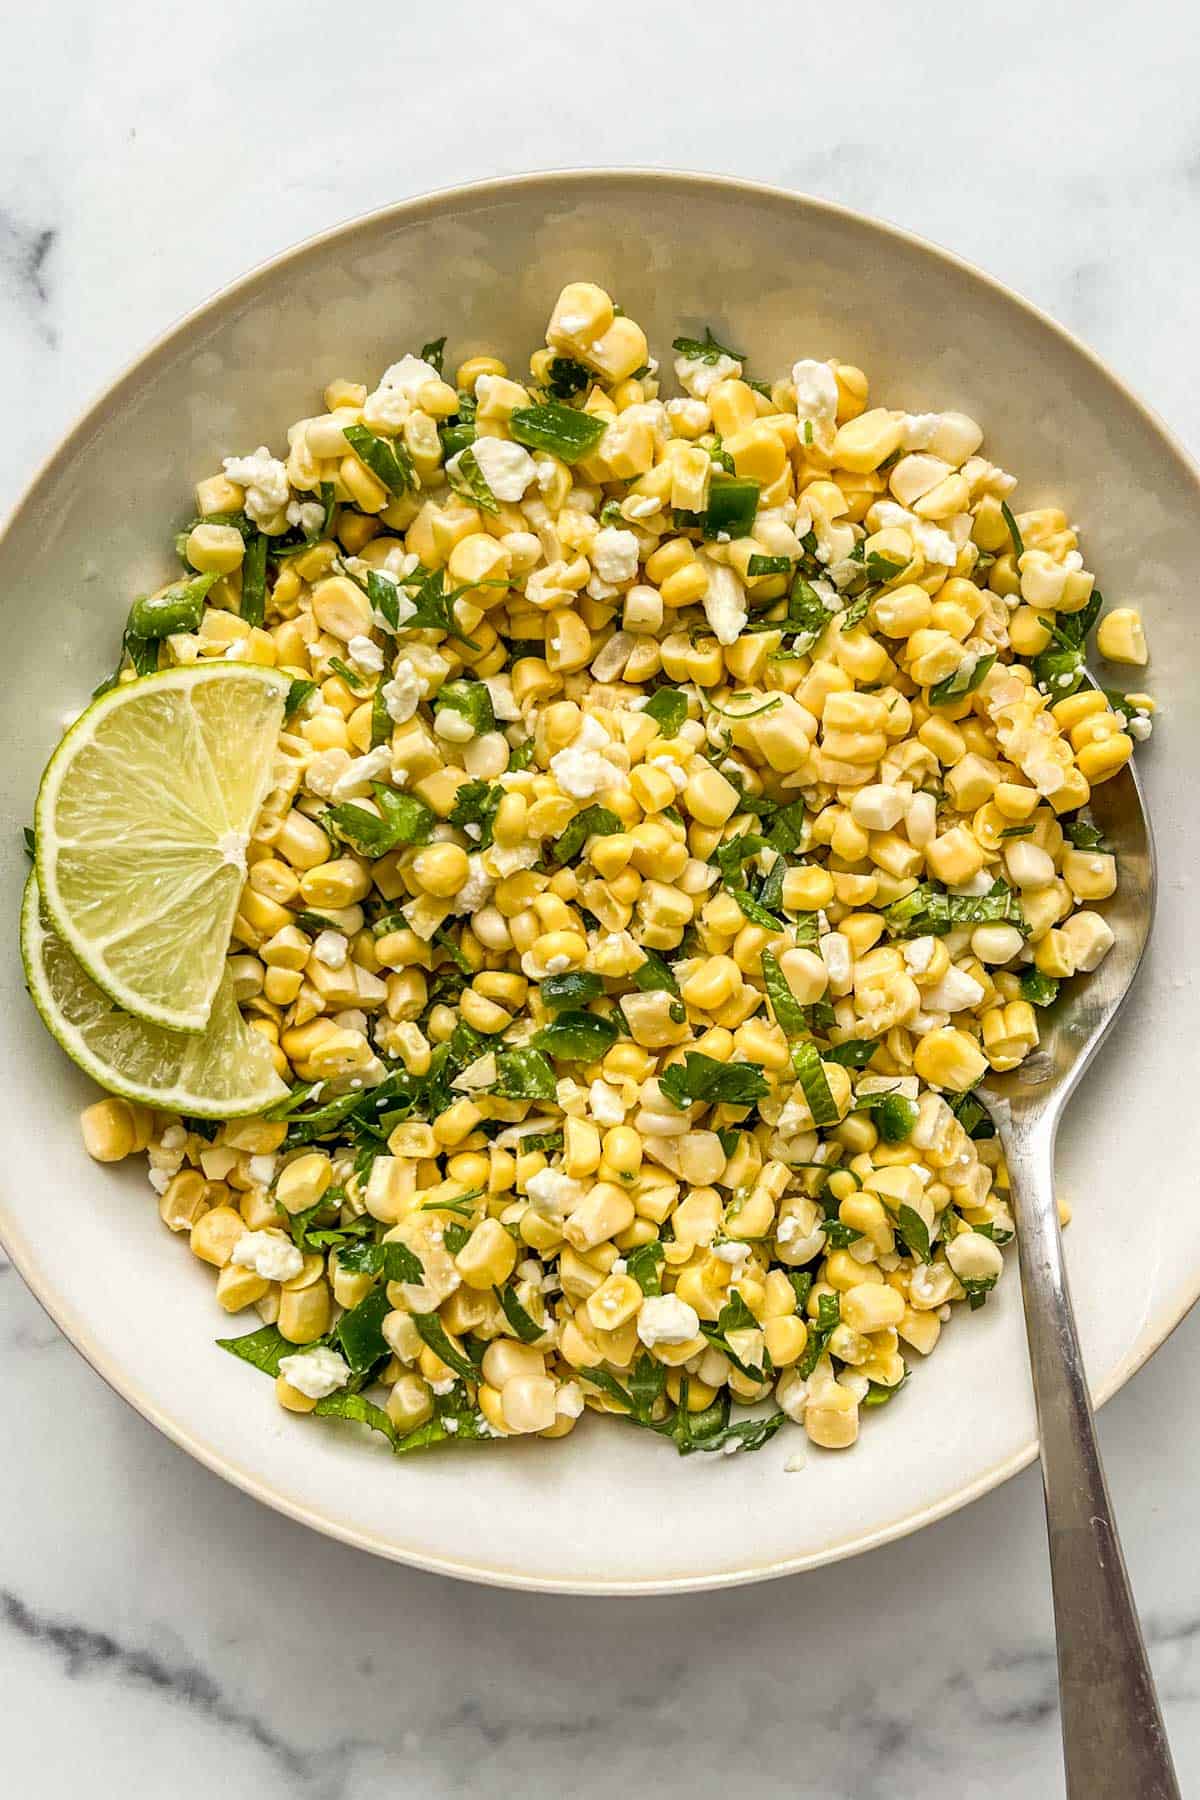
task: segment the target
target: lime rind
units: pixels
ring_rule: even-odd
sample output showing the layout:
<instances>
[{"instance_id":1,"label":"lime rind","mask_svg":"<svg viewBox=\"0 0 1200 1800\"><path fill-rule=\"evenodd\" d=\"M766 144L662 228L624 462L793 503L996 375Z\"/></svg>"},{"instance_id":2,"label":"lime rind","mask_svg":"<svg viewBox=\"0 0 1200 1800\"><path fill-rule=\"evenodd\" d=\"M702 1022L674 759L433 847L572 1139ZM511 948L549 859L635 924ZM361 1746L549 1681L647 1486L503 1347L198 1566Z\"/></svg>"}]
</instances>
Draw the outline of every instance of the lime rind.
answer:
<instances>
[{"instance_id":1,"label":"lime rind","mask_svg":"<svg viewBox=\"0 0 1200 1800\"><path fill-rule=\"evenodd\" d=\"M256 664L223 662L180 667L121 684L96 700L66 733L47 766L36 803L37 871L44 907L79 964L123 1011L172 1031L202 1033L208 1021L222 973L244 873L242 852L270 783L289 682L285 676Z\"/></svg>"},{"instance_id":2,"label":"lime rind","mask_svg":"<svg viewBox=\"0 0 1200 1800\"><path fill-rule=\"evenodd\" d=\"M246 1026L234 999L231 979L225 971L217 989L207 1030L200 1034L173 1032L124 1013L91 979L53 927L41 902L36 874L29 875L21 913L21 950L30 994L45 1025L68 1056L88 1075L110 1092L160 1110L213 1119L257 1114L289 1091L275 1071L266 1039Z\"/></svg>"}]
</instances>

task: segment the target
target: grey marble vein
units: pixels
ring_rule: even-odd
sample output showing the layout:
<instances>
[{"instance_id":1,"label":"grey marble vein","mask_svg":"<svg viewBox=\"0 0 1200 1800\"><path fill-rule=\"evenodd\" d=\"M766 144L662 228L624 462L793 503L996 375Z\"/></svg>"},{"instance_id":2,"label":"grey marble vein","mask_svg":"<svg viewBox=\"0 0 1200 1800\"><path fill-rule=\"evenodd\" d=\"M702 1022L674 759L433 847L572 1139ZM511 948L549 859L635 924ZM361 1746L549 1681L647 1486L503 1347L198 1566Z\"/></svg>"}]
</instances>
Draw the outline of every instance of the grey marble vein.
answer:
<instances>
[{"instance_id":1,"label":"grey marble vein","mask_svg":"<svg viewBox=\"0 0 1200 1800\"><path fill-rule=\"evenodd\" d=\"M45 225L28 225L7 206L0 205L0 290L31 318L39 335L50 345L56 342L57 334L50 312L52 297L52 256L58 236L57 227Z\"/></svg>"}]
</instances>

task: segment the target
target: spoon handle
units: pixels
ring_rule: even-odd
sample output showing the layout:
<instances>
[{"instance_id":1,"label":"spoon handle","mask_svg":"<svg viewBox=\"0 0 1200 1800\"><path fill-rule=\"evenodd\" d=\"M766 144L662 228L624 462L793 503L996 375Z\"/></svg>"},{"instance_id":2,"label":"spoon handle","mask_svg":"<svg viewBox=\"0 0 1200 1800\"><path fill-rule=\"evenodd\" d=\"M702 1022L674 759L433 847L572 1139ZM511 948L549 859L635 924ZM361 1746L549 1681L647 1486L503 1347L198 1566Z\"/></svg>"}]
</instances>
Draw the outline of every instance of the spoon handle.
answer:
<instances>
[{"instance_id":1,"label":"spoon handle","mask_svg":"<svg viewBox=\"0 0 1200 1800\"><path fill-rule=\"evenodd\" d=\"M998 1118L1016 1209L1023 1296L1039 1432L1055 1618L1067 1793L1070 1800L1103 1800L1109 1796L1137 1796L1139 1800L1180 1800L1180 1793L1103 1472L1067 1281L1053 1180L1054 1118L1049 1116L1028 1127Z\"/></svg>"}]
</instances>

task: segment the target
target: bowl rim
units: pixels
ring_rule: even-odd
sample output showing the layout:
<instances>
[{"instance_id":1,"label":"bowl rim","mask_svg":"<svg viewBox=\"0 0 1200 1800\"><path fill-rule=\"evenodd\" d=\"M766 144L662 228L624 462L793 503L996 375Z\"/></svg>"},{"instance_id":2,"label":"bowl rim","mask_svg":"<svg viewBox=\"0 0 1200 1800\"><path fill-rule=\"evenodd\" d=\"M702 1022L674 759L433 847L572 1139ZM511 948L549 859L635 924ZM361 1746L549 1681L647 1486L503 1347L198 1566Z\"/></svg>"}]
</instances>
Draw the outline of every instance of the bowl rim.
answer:
<instances>
[{"instance_id":1,"label":"bowl rim","mask_svg":"<svg viewBox=\"0 0 1200 1800\"><path fill-rule=\"evenodd\" d=\"M53 448L42 458L0 523L1 547L47 478L72 456L105 415L182 336L309 252L383 224L414 221L473 204L563 183L594 192L615 181L648 187L662 185L765 200L863 227L987 287L1084 359L1162 441L1200 495L1200 470L1172 429L1095 351L1046 312L989 273L920 234L838 202L790 188L716 173L638 164L540 170L449 185L359 213L283 247L178 316L126 363L85 405ZM807 1553L708 1573L631 1580L526 1574L500 1567L406 1550L366 1529L346 1524L281 1491L200 1437L140 1388L134 1375L109 1357L40 1267L0 1198L0 1243L33 1297L99 1377L149 1423L203 1466L271 1509L323 1535L392 1562L488 1586L544 1593L607 1596L680 1594L736 1587L818 1568L879 1548L958 1511L1025 1469L1038 1455L1037 1435L963 1486L863 1533ZM1179 1308L1165 1307L1091 1397L1099 1409L1158 1351L1200 1298L1200 1266Z\"/></svg>"}]
</instances>

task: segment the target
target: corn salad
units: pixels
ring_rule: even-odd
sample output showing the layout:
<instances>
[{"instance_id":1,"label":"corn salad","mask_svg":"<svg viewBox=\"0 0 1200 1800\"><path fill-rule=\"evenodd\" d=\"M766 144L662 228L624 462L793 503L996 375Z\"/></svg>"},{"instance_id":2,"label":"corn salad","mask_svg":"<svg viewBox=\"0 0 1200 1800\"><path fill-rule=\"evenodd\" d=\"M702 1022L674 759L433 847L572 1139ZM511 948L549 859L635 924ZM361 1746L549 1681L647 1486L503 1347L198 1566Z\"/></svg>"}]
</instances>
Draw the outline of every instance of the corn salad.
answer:
<instances>
[{"instance_id":1,"label":"corn salad","mask_svg":"<svg viewBox=\"0 0 1200 1800\"><path fill-rule=\"evenodd\" d=\"M121 674L221 657L279 667L293 679L274 780L253 837L229 961L239 1005L293 1091L271 1114L212 1127L109 1098L84 1113L86 1148L103 1161L146 1150L163 1220L214 1273L219 1307L258 1321L223 1345L271 1375L282 1407L366 1422L401 1450L446 1440L569 1435L584 1409L618 1414L689 1449L754 1450L789 1419L829 1450L855 1443L862 1411L892 1398L960 1303L978 1308L999 1278L1013 1226L999 1146L973 1088L1029 1056L1060 981L1096 968L1114 940L1101 908L1117 884L1115 860L1080 810L1150 731L1151 700L1093 686L1083 652L1102 605L1062 510L1011 511L1014 478L987 460L973 419L872 406L861 369L807 358L769 384L711 335L675 340L677 397L664 400L644 331L595 284L566 286L523 380L490 354L443 372L444 340L401 358L375 386L334 379L318 413L291 426L285 459L259 447L198 484L196 517L177 542L187 573L149 604L156 622ZM1098 624L1104 655L1137 668L1147 660L1139 614L1122 606Z\"/></svg>"}]
</instances>

